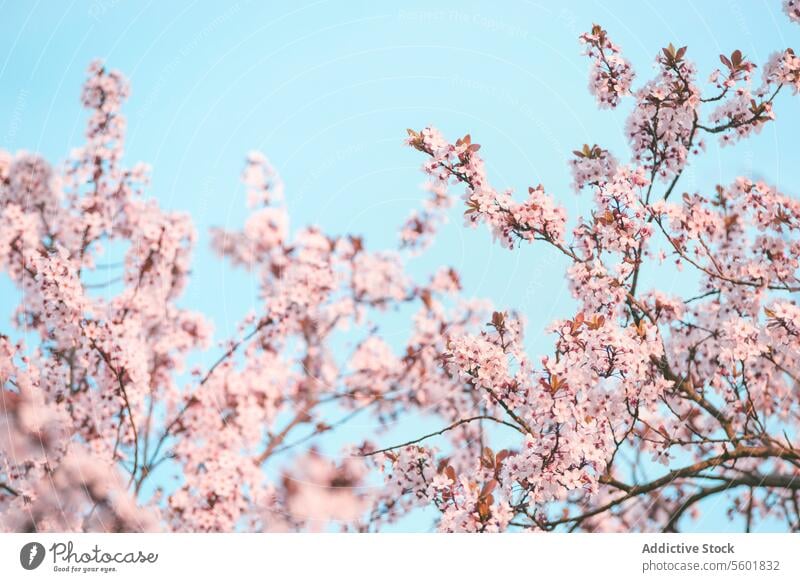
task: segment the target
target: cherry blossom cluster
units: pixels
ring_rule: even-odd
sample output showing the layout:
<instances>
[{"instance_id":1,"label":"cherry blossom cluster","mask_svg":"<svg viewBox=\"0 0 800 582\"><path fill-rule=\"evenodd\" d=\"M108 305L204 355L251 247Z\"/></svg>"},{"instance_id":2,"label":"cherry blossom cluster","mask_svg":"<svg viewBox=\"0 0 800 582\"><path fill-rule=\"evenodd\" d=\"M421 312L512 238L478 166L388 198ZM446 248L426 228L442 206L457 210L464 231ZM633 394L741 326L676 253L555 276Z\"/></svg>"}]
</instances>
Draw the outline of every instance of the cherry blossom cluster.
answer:
<instances>
[{"instance_id":1,"label":"cherry blossom cluster","mask_svg":"<svg viewBox=\"0 0 800 582\"><path fill-rule=\"evenodd\" d=\"M4 507L4 516L0 524L6 531L79 531L84 529L115 532L154 531L158 529L157 513L140 509L114 465L97 457L84 443L70 441L68 430L71 418L68 411L47 400L44 385L57 379L60 370L22 356L23 345L12 345L7 336L0 336L0 381L14 390L4 388L0 396L0 417L4 423L0 441L0 461L6 481L0 482L0 501Z\"/></svg>"},{"instance_id":2,"label":"cherry blossom cluster","mask_svg":"<svg viewBox=\"0 0 800 582\"><path fill-rule=\"evenodd\" d=\"M478 387L490 388L504 385L508 380L508 363L502 348L494 343L484 338L471 336L466 336L452 341L448 352L446 356L451 372L471 381Z\"/></svg>"},{"instance_id":3,"label":"cherry blossom cluster","mask_svg":"<svg viewBox=\"0 0 800 582\"><path fill-rule=\"evenodd\" d=\"M783 9L789 19L797 23L800 23L800 3L796 0L783 0Z\"/></svg>"},{"instance_id":4,"label":"cherry blossom cluster","mask_svg":"<svg viewBox=\"0 0 800 582\"><path fill-rule=\"evenodd\" d=\"M796 95L800 89L800 58L795 53L793 49L789 48L782 52L773 54L764 67L764 87L761 91L762 94L766 93L771 85L788 85Z\"/></svg>"},{"instance_id":5,"label":"cherry blossom cluster","mask_svg":"<svg viewBox=\"0 0 800 582\"><path fill-rule=\"evenodd\" d=\"M724 73L719 69L714 71L709 78L710 82L723 91L733 88L740 82L747 83L750 81L752 71L756 68L755 64L745 59L741 51L735 50L730 56L720 55L720 62L727 68Z\"/></svg>"},{"instance_id":6,"label":"cherry blossom cluster","mask_svg":"<svg viewBox=\"0 0 800 582\"><path fill-rule=\"evenodd\" d=\"M425 189L430 193L421 211L412 211L400 231L401 247L419 251L425 250L432 242L441 226L446 222L448 210L452 207L452 198L447 195L447 180L432 180L425 184Z\"/></svg>"},{"instance_id":7,"label":"cherry blossom cluster","mask_svg":"<svg viewBox=\"0 0 800 582\"><path fill-rule=\"evenodd\" d=\"M695 83L696 71L694 65L685 58L687 47L676 48L669 44L655 60L659 74L635 93L636 104L626 123L626 130L635 161L666 181L670 179L683 168L692 150L700 99L699 90Z\"/></svg>"},{"instance_id":8,"label":"cherry blossom cluster","mask_svg":"<svg viewBox=\"0 0 800 582\"><path fill-rule=\"evenodd\" d=\"M600 185L606 182L615 174L617 166L617 160L607 151L596 145L591 146L584 144L583 148L572 153L576 156L570 160L570 164L573 178L573 189L577 192L589 185Z\"/></svg>"},{"instance_id":9,"label":"cherry blossom cluster","mask_svg":"<svg viewBox=\"0 0 800 582\"><path fill-rule=\"evenodd\" d=\"M734 131L723 133L719 140L722 145L729 145L740 139L747 138L750 134L759 133L765 123L775 118L772 108L771 103L758 104L754 101L750 93L745 90L737 90L735 95L715 109L708 119L719 126L730 126Z\"/></svg>"},{"instance_id":10,"label":"cherry blossom cluster","mask_svg":"<svg viewBox=\"0 0 800 582\"><path fill-rule=\"evenodd\" d=\"M358 237L331 238L311 227L290 236L280 177L261 153L249 154L242 177L251 214L241 231L215 230L212 240L219 253L260 274L263 310L242 320L238 337L219 343L220 357L204 369L186 365L212 342L212 326L199 314L177 306L189 278L196 233L187 214L165 211L142 195L148 182L146 166L123 167L125 121L121 109L129 89L122 75L93 62L82 96L89 113L85 146L74 150L61 170L25 152L0 155L0 266L23 293L13 318L18 328L34 338L30 350L2 336L3 421L8 428L1 452L0 479L4 530L135 531L145 530L204 531L326 529L332 521L351 528L368 508L369 498L355 489L364 479L365 463L356 456L340 463L321 462L321 456L282 454L285 479L270 482L262 466L302 436L315 438L332 429L315 407L339 398L345 410L363 406L394 414L404 403L377 403L374 378L384 372L387 391L395 389L406 368L385 346L366 341L350 363L337 361L327 344L331 335L354 324L372 330L375 315L400 303L417 302L449 324L437 297L452 297L459 287L457 273L444 270L419 287L411 281L395 253L368 252ZM435 347L419 345L419 377L437 387ZM118 261L109 257L111 247L121 248Z\"/></svg>"},{"instance_id":11,"label":"cherry blossom cluster","mask_svg":"<svg viewBox=\"0 0 800 582\"><path fill-rule=\"evenodd\" d=\"M445 185L451 182L460 183L466 186L464 197L467 203L467 209L464 214L466 224L472 227L485 222L501 245L509 248L518 240L535 240L562 241L566 222L566 215L563 209L557 206L541 185L528 188L529 197L524 203L515 202L510 190L500 192L492 188L487 179L483 161L477 153L481 145L472 143L469 134L459 139L453 144L448 143L437 129L429 127L417 132L409 129L408 145L431 156L422 168L431 178Z\"/></svg>"},{"instance_id":12,"label":"cherry blossom cluster","mask_svg":"<svg viewBox=\"0 0 800 582\"><path fill-rule=\"evenodd\" d=\"M606 31L601 26L594 24L591 31L580 36L580 42L586 46L585 55L592 59L592 67L590 71L589 90L596 99L600 108L614 108L619 104L622 97L630 94L634 73L630 63L622 57L620 48L610 40Z\"/></svg>"},{"instance_id":13,"label":"cherry blossom cluster","mask_svg":"<svg viewBox=\"0 0 800 582\"><path fill-rule=\"evenodd\" d=\"M712 94L704 97L693 64L686 60L687 49L667 46L657 58L657 77L632 94L635 102L627 123L633 162L624 166L599 146L584 146L571 161L575 191L591 190L595 202L589 215L577 218L569 238L564 218L557 237L539 222L539 237L571 262L566 276L578 308L574 317L553 322L554 350L536 367L523 350L520 319L496 311L482 332L451 333L441 357L446 371L482 397L481 408L466 410L441 430L397 448L380 450L393 494L406 496L392 508L433 504L441 513L441 531L493 531L501 529L612 531L676 531L703 514L703 500L719 495L732 519L742 515L749 529L758 518L781 516L790 530L800 530L800 517L795 504L798 488L797 397L792 388L800 377L800 311L792 295L800 290L800 207L795 199L762 182L741 177L709 194L680 192L678 182L691 154L702 151L702 134L719 135L724 143L750 136L775 117L772 104L783 86L796 89L796 57L791 49L776 54L764 66L764 83L754 91L749 86L754 65L738 50L719 58L728 71L711 74ZM450 144L433 128L411 133L410 145L428 156L423 172L464 186L467 222L487 221L501 239L508 230L523 239L522 219L506 216L513 202L489 184L470 138ZM679 269L689 268L697 292L684 298L645 285L642 274L670 257ZM614 72L601 58L607 33L597 26L581 40L588 45L601 106L618 106L614 85L595 71ZM517 442L495 454L486 444L483 425L511 431L504 443ZM449 435L450 447L442 450L422 444L442 434ZM706 122L701 116L701 103L717 103ZM642 467L662 466L648 479L637 476ZM458 446L459 440L472 433L480 446ZM704 481L712 469L714 482Z\"/></svg>"}]
</instances>

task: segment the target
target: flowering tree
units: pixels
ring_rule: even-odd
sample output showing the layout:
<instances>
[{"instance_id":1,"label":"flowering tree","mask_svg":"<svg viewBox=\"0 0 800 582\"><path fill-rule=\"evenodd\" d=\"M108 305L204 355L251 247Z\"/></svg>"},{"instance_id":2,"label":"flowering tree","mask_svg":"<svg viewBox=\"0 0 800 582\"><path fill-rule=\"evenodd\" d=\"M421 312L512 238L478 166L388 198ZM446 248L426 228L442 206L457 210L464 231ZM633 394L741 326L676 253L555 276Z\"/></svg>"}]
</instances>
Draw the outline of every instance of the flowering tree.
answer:
<instances>
[{"instance_id":1,"label":"flowering tree","mask_svg":"<svg viewBox=\"0 0 800 582\"><path fill-rule=\"evenodd\" d=\"M590 89L602 109L632 103L626 129L633 156L626 165L598 145L580 147L570 162L576 191L595 198L591 214L571 219L542 186L531 187L524 202L490 185L476 143L467 135L451 144L434 127L409 132L407 143L422 154L430 199L402 225L398 251L372 252L358 236L330 236L313 227L291 233L280 178L262 154L249 154L243 177L251 213L241 231L214 230L211 243L221 256L258 276L260 308L242 321L237 336L221 344L218 359L206 369L191 365L191 357L213 341L206 318L177 304L187 283L195 234L189 216L165 211L143 196L148 168L122 165L125 122L120 109L129 89L122 75L93 63L81 99L90 113L85 142L58 171L36 154L0 155L0 266L23 293L12 319L25 343L0 334L0 526L7 531L197 531L346 529L372 532L420 507L435 507L441 531L566 530L601 531L676 530L700 515L703 499L719 498L731 515L743 515L748 530L765 517L784 520L788 529L800 530L800 308L791 299L800 289L800 203L766 184L740 177L708 194L680 192L679 178L709 133L730 144L771 123L778 94L800 91L800 60L790 48L771 57L754 85L755 66L738 50L723 56L704 93L685 48L665 47L656 58L657 76L633 90L634 71L603 28L595 26L580 39L591 62ZM458 273L445 267L418 283L404 272L403 253L422 252L443 225L455 188L462 187L467 225L486 224L503 247L527 243L566 256L575 314L550 325L554 348L537 362L524 351L522 316L461 297ZM411 428L421 413L437 417L440 430L382 448L365 434L334 462L319 453L318 444L359 413ZM641 271L666 261L683 270L695 292L683 298L643 287ZM402 306L416 310L408 339L399 347L381 339L385 312ZM264 464L280 463L282 479L268 479ZM798 21L797 3L788 0L786 14ZM119 264L104 258L115 252L125 255Z\"/></svg>"}]
</instances>

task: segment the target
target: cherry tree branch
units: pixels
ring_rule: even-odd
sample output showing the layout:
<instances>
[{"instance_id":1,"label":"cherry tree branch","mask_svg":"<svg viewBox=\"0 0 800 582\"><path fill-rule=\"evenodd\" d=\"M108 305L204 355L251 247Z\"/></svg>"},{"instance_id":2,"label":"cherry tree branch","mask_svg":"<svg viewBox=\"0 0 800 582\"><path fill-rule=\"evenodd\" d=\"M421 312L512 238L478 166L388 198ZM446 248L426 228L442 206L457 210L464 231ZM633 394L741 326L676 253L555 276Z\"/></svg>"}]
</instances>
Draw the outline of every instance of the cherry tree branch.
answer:
<instances>
[{"instance_id":1,"label":"cherry tree branch","mask_svg":"<svg viewBox=\"0 0 800 582\"><path fill-rule=\"evenodd\" d=\"M383 453L413 445L435 436L441 435L449 431L465 424L479 420L487 420L512 428L517 431L524 434L520 427L506 421L487 415L479 415L459 420L438 431L433 432L407 442L381 449L359 454L359 456L366 457Z\"/></svg>"}]
</instances>

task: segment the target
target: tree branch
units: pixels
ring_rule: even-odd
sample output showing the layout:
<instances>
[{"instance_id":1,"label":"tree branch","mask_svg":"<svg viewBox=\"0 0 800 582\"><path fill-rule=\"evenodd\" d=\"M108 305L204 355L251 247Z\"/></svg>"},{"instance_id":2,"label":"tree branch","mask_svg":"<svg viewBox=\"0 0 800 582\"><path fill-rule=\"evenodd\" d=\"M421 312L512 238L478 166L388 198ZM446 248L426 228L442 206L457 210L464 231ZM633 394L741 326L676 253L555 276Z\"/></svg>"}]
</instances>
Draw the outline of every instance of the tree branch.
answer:
<instances>
[{"instance_id":1,"label":"tree branch","mask_svg":"<svg viewBox=\"0 0 800 582\"><path fill-rule=\"evenodd\" d=\"M423 441L429 438L443 434L446 432L465 424L478 420L487 420L510 427L521 433L523 432L519 427L509 422L486 415L480 415L460 420L438 431L428 434L416 439L407 442L382 449L360 454L359 456L367 457L412 445Z\"/></svg>"}]
</instances>

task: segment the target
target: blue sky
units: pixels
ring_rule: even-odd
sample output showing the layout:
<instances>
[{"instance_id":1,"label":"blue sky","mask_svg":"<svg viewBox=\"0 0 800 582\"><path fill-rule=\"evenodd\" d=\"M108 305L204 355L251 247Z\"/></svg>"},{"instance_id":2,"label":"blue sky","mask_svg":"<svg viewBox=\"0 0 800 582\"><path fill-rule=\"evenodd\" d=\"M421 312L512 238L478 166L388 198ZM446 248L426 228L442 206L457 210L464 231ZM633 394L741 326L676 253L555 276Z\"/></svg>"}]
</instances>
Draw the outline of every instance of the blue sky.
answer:
<instances>
[{"instance_id":1,"label":"blue sky","mask_svg":"<svg viewBox=\"0 0 800 582\"><path fill-rule=\"evenodd\" d=\"M401 146L407 128L435 124L453 139L468 132L481 144L494 185L522 191L541 182L575 215L588 205L570 191L567 158L582 143L597 143L628 159L623 127L627 110L598 112L586 89L588 67L576 38L594 22L602 24L636 67L639 83L650 75L655 54L669 43L687 46L704 79L718 64L718 55L738 48L759 64L773 51L800 44L800 29L783 16L778 0L683 2L438 2L379 3L375 2L145 2L99 1L0 3L0 149L38 151L56 162L81 142L85 116L78 103L86 65L97 56L130 77L133 92L125 110L128 120L127 162L145 161L154 167L151 193L164 207L191 212L200 234L193 277L183 303L210 315L221 338L231 334L243 313L256 307L254 278L232 271L209 252L207 231L210 226L238 227L245 216L244 197L238 179L247 151L261 149L282 173L293 226L315 223L332 233L359 232L373 249L395 246L397 227L422 198L419 153ZM462 229L458 209L437 243L412 269L421 275L444 263L462 272L466 296L490 297L500 306L525 312L531 353L544 353L550 341L540 331L551 319L569 314L572 305L563 281L563 260L543 248L526 246L510 252L491 244L488 232ZM776 105L778 120L755 138L722 150L713 141L682 179L684 190L707 190L740 174L761 176L788 192L800 192L796 134L800 121L800 101L783 94ZM680 288L674 271L646 272L646 281L665 290ZM6 280L0 280L4 310L14 295ZM704 521L709 529L719 529L724 522Z\"/></svg>"}]
</instances>

